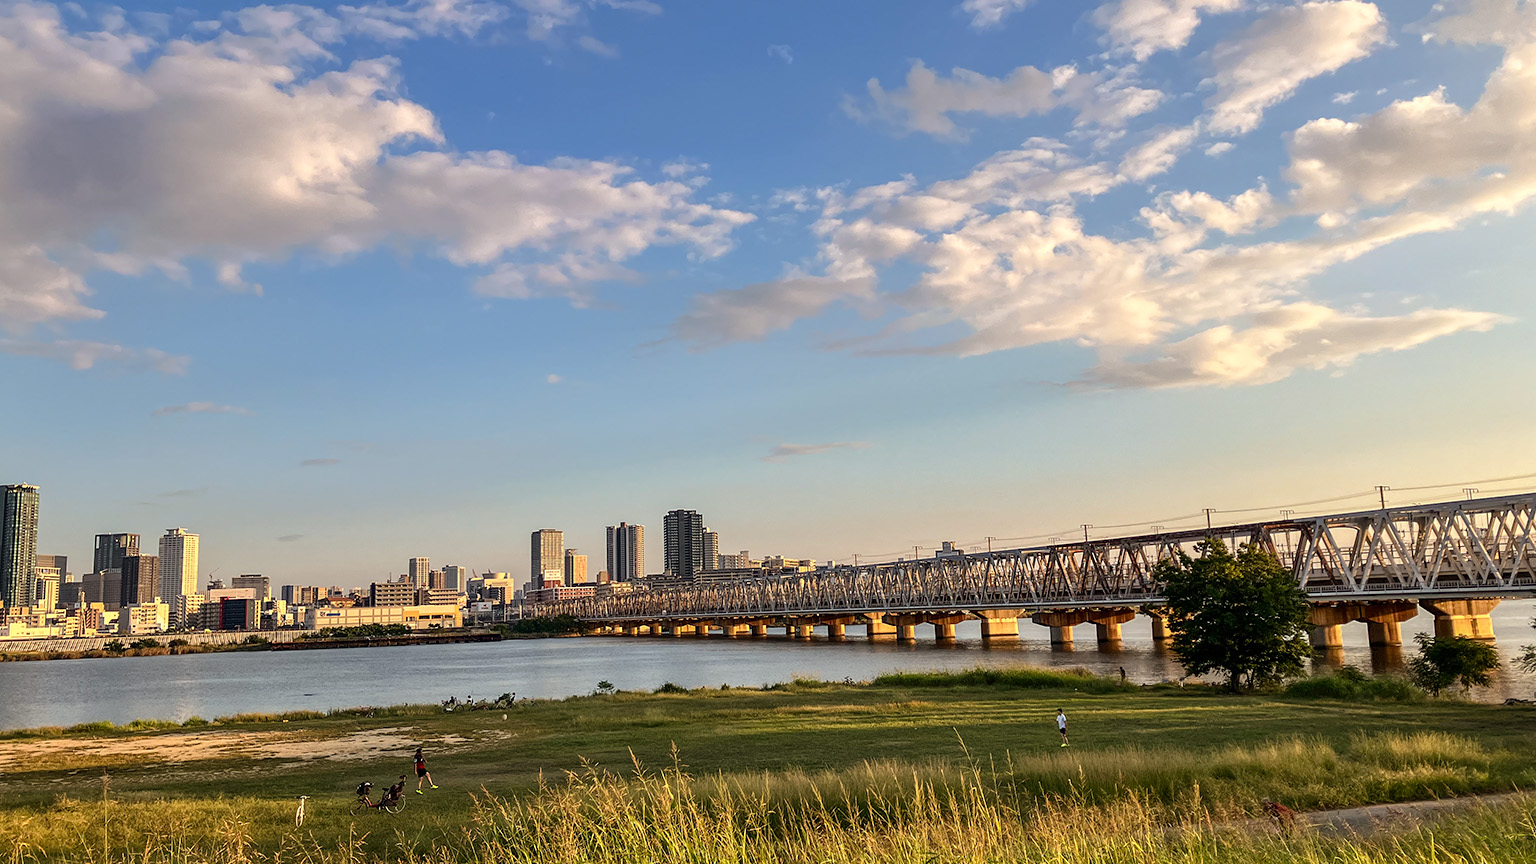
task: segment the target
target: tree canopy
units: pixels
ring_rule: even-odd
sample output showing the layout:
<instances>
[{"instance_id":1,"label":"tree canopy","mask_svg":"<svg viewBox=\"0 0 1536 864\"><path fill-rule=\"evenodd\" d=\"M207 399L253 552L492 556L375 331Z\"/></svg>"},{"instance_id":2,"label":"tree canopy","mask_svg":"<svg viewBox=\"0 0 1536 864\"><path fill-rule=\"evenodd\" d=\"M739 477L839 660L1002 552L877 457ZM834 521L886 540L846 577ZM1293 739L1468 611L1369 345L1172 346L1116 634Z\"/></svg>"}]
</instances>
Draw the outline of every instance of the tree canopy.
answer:
<instances>
[{"instance_id":1,"label":"tree canopy","mask_svg":"<svg viewBox=\"0 0 1536 864\"><path fill-rule=\"evenodd\" d=\"M1306 596L1289 571L1270 553L1244 544L1234 556L1221 541L1212 538L1198 544L1194 559L1181 550L1177 557L1159 562L1154 575L1164 586L1173 638L1171 646L1190 675L1219 672L1225 675L1233 692L1301 674L1311 650L1308 640L1308 607Z\"/></svg>"},{"instance_id":2,"label":"tree canopy","mask_svg":"<svg viewBox=\"0 0 1536 864\"><path fill-rule=\"evenodd\" d=\"M1439 695L1440 691L1458 683L1464 691L1474 686L1487 686L1491 681L1491 672L1500 665L1497 653L1492 645L1465 637L1433 637L1428 634L1419 634L1415 639L1419 647L1419 656L1409 663L1410 674L1416 684L1434 695Z\"/></svg>"}]
</instances>

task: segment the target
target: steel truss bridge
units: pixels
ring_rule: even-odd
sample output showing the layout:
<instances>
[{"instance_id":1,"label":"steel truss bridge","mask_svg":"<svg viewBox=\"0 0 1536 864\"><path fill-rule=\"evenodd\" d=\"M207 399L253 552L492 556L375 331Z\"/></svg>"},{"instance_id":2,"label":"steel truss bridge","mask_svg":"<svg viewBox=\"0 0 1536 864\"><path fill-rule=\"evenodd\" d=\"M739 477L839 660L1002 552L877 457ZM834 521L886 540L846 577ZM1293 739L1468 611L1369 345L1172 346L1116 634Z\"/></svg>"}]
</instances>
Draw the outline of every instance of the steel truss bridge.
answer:
<instances>
[{"instance_id":1,"label":"steel truss bridge","mask_svg":"<svg viewBox=\"0 0 1536 864\"><path fill-rule=\"evenodd\" d=\"M1043 624L1054 614L1091 609L1156 610L1164 600L1153 572L1157 564L1213 536L1232 548L1249 543L1274 553L1316 604L1420 603L1536 595L1536 493L1514 495L1189 530L882 563L831 566L811 573L720 581L704 580L541 604L527 609L533 615L568 614L598 625L646 624L655 632L668 622L830 620L838 617L923 614L986 618L1034 616Z\"/></svg>"}]
</instances>

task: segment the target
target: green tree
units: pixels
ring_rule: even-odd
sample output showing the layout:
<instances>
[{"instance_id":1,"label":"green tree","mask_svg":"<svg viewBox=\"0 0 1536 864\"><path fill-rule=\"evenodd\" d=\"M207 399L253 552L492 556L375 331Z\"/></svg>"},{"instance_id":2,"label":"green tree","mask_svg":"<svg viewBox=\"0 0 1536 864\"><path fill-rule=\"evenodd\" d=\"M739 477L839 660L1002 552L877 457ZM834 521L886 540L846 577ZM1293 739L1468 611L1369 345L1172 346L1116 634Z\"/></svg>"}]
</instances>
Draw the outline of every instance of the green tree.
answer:
<instances>
[{"instance_id":1,"label":"green tree","mask_svg":"<svg viewBox=\"0 0 1536 864\"><path fill-rule=\"evenodd\" d=\"M1458 683L1465 692L1474 686L1486 686L1491 683L1491 672L1500 665L1496 650L1487 643L1465 637L1433 637L1427 634L1419 634L1415 639L1419 647L1419 656L1409 663L1410 674L1417 685L1437 696L1442 689Z\"/></svg>"},{"instance_id":2,"label":"green tree","mask_svg":"<svg viewBox=\"0 0 1536 864\"><path fill-rule=\"evenodd\" d=\"M1289 571L1272 554L1245 544L1234 556L1219 540L1209 539L1197 545L1195 559L1181 550L1177 557L1160 562L1154 572L1164 589L1173 636L1172 647L1187 672L1193 676L1218 671L1228 677L1228 686L1235 692L1301 674L1310 652L1307 627L1308 607L1306 596Z\"/></svg>"}]
</instances>

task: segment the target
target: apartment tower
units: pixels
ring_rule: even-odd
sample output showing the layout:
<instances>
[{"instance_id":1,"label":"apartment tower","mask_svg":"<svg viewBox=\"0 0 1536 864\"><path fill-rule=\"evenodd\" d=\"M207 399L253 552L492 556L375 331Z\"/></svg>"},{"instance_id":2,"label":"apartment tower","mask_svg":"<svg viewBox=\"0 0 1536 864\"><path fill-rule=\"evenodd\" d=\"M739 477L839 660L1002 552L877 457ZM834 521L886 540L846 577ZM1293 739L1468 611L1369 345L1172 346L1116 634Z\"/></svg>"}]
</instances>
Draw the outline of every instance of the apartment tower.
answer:
<instances>
[{"instance_id":1,"label":"apartment tower","mask_svg":"<svg viewBox=\"0 0 1536 864\"><path fill-rule=\"evenodd\" d=\"M704 569L704 526L699 512L688 510L675 510L667 513L664 519L665 570L675 578L692 578Z\"/></svg>"},{"instance_id":2,"label":"apartment tower","mask_svg":"<svg viewBox=\"0 0 1536 864\"><path fill-rule=\"evenodd\" d=\"M644 526L621 523L617 526L607 526L607 570L613 582L627 582L642 579L645 575Z\"/></svg>"},{"instance_id":3,"label":"apartment tower","mask_svg":"<svg viewBox=\"0 0 1536 864\"><path fill-rule=\"evenodd\" d=\"M563 531L552 529L541 529L531 533L531 579L534 584L541 585L544 575L549 574L558 579L563 579L564 571L564 559Z\"/></svg>"},{"instance_id":4,"label":"apartment tower","mask_svg":"<svg viewBox=\"0 0 1536 864\"><path fill-rule=\"evenodd\" d=\"M0 602L7 608L31 607L35 593L38 520L40 498L38 486L20 484L0 487Z\"/></svg>"},{"instance_id":5,"label":"apartment tower","mask_svg":"<svg viewBox=\"0 0 1536 864\"><path fill-rule=\"evenodd\" d=\"M140 535L129 533L95 534L95 547L91 572L100 573L110 570L121 570L123 557L130 555L138 555L140 550Z\"/></svg>"},{"instance_id":6,"label":"apartment tower","mask_svg":"<svg viewBox=\"0 0 1536 864\"><path fill-rule=\"evenodd\" d=\"M198 594L198 561L199 535L187 532L184 528L171 528L159 539L160 577L161 581L159 597L170 604L176 596Z\"/></svg>"},{"instance_id":7,"label":"apartment tower","mask_svg":"<svg viewBox=\"0 0 1536 864\"><path fill-rule=\"evenodd\" d=\"M564 574L565 584L569 586L584 584L588 581L588 556L580 553L575 549L566 549L564 555Z\"/></svg>"},{"instance_id":8,"label":"apartment tower","mask_svg":"<svg viewBox=\"0 0 1536 864\"><path fill-rule=\"evenodd\" d=\"M156 556L132 555L123 557L121 564L121 574L119 588L119 604L123 607L151 602L161 596L160 559Z\"/></svg>"}]
</instances>

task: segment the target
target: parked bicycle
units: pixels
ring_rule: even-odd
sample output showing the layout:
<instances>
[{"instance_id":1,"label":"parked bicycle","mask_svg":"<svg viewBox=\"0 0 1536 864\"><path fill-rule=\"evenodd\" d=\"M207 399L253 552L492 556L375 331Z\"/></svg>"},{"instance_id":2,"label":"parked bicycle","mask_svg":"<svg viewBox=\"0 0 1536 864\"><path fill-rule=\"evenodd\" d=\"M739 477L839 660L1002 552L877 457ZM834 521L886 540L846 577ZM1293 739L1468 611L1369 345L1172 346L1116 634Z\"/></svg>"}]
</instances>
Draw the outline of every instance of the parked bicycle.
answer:
<instances>
[{"instance_id":1,"label":"parked bicycle","mask_svg":"<svg viewBox=\"0 0 1536 864\"><path fill-rule=\"evenodd\" d=\"M403 810L405 805L404 793L406 776L401 775L398 782L387 789L376 804L372 799L370 795L373 784L369 782L364 782L358 786L356 792L357 798L351 811L354 815L365 810L382 810L391 814L396 814Z\"/></svg>"},{"instance_id":2,"label":"parked bicycle","mask_svg":"<svg viewBox=\"0 0 1536 864\"><path fill-rule=\"evenodd\" d=\"M297 796L298 803L295 815L295 827L301 827L306 817L306 802L310 796L305 795Z\"/></svg>"}]
</instances>

